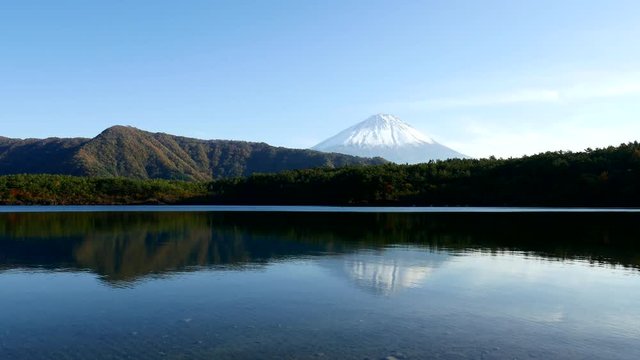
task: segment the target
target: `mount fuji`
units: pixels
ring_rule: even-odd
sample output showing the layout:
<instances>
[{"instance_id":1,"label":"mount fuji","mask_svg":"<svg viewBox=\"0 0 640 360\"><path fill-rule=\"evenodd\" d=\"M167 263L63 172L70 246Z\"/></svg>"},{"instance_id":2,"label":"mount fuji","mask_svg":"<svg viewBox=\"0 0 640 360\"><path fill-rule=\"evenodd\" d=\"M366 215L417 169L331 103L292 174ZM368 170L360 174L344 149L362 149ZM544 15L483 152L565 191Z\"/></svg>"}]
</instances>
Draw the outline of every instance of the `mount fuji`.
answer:
<instances>
[{"instance_id":1,"label":"mount fuji","mask_svg":"<svg viewBox=\"0 0 640 360\"><path fill-rule=\"evenodd\" d=\"M387 114L376 114L361 122L340 132L334 136L316 145L311 149L326 152L332 152L365 157L380 157L396 163L407 163L411 164L427 162L431 160L442 160L452 158L468 158L467 156L436 142L431 138L395 116Z\"/></svg>"}]
</instances>

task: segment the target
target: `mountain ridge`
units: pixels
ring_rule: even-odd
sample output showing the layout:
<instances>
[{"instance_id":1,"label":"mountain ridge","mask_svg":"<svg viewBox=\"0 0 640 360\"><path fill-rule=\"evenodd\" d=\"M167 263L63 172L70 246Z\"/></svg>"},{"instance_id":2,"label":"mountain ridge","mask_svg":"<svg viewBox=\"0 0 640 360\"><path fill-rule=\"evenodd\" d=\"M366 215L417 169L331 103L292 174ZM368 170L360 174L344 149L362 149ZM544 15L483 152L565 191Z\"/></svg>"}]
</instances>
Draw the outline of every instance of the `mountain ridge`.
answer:
<instances>
[{"instance_id":1,"label":"mountain ridge","mask_svg":"<svg viewBox=\"0 0 640 360\"><path fill-rule=\"evenodd\" d=\"M349 165L386 163L383 159L368 159L336 154L328 154L316 151L271 146L265 143L227 140L206 140L173 135L159 132L154 133L123 125L114 125L104 130L94 138L69 138L15 139L0 137L0 175L23 173L39 173L110 177L125 177L141 179L208 180L223 178L245 176L258 172L270 172L317 167L337 167Z\"/></svg>"}]
</instances>

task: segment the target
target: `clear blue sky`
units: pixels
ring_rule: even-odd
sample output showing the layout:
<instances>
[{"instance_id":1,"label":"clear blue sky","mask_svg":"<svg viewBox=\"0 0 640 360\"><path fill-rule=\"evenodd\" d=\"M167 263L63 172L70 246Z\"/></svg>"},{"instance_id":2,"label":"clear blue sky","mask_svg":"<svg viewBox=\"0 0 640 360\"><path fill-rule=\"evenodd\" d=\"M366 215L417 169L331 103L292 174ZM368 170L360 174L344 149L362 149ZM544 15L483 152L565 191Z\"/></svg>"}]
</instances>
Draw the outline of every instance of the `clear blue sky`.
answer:
<instances>
[{"instance_id":1,"label":"clear blue sky","mask_svg":"<svg viewBox=\"0 0 640 360\"><path fill-rule=\"evenodd\" d=\"M118 0L100 1L0 0L0 135L14 137L79 136L92 137L108 126L117 124L201 138L220 138L262 141L281 146L308 147L377 112L393 113L443 143L473 156L513 156L546 150L581 149L640 139L640 1L597 0L465 1L352 1L342 0L202 1Z\"/></svg>"}]
</instances>

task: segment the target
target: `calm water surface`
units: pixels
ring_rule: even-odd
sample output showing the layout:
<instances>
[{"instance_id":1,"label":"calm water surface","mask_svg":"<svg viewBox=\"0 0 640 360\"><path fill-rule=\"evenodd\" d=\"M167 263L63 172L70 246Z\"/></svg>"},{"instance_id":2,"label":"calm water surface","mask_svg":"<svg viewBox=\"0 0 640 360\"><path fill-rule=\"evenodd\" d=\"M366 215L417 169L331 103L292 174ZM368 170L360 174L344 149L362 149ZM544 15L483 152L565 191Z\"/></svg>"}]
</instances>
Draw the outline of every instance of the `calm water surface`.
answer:
<instances>
[{"instance_id":1,"label":"calm water surface","mask_svg":"<svg viewBox=\"0 0 640 360\"><path fill-rule=\"evenodd\" d=\"M529 212L475 213L246 212L206 211L120 212L111 210L107 212L0 212L0 359L324 359L335 358L360 359L514 359L638 359L640 347L640 214L633 212L533 213Z\"/></svg>"}]
</instances>

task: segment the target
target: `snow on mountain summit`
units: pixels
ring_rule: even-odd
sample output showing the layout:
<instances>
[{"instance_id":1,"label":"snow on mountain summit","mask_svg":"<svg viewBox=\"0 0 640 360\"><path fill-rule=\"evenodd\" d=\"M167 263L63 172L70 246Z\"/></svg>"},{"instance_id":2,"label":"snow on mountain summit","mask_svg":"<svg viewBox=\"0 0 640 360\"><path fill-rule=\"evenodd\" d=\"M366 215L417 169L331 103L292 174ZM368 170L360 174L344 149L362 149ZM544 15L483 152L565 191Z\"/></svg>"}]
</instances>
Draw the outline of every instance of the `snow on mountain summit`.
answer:
<instances>
[{"instance_id":1,"label":"snow on mountain summit","mask_svg":"<svg viewBox=\"0 0 640 360\"><path fill-rule=\"evenodd\" d=\"M413 144L433 144L434 141L397 117L387 114L378 114L372 116L361 122L343 131L321 143L315 146L314 149L318 149L335 146L376 147L380 146L389 147L395 147Z\"/></svg>"},{"instance_id":2,"label":"snow on mountain summit","mask_svg":"<svg viewBox=\"0 0 640 360\"><path fill-rule=\"evenodd\" d=\"M381 157L397 163L417 163L450 158L462 158L466 156L438 143L428 136L422 133L397 117L389 114L376 114L359 123L344 130L313 147L312 149L325 152L333 152L366 157Z\"/></svg>"}]
</instances>

